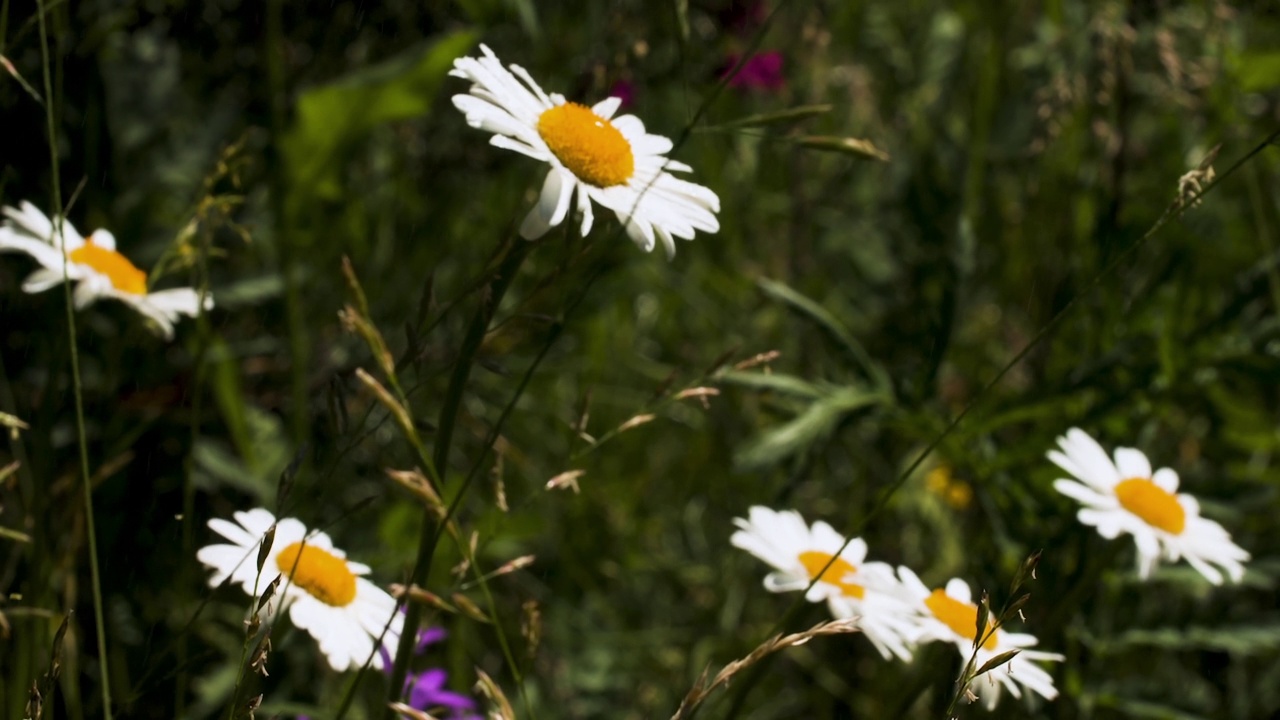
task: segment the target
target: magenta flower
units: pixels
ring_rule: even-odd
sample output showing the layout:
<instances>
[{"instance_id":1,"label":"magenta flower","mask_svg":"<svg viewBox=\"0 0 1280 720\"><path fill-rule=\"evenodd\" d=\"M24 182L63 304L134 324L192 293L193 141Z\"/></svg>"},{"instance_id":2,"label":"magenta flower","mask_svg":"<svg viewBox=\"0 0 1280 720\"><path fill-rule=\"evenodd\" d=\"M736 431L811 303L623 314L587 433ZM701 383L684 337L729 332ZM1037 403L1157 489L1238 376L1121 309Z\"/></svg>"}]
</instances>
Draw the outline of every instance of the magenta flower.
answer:
<instances>
[{"instance_id":1,"label":"magenta flower","mask_svg":"<svg viewBox=\"0 0 1280 720\"><path fill-rule=\"evenodd\" d=\"M483 720L480 716L470 711L475 710L475 702L467 696L444 689L448 675L443 669L430 668L418 673L411 673L406 680L406 688L408 692L407 704L416 709L425 711L429 709L446 708L452 711L450 717L456 720Z\"/></svg>"},{"instance_id":2,"label":"magenta flower","mask_svg":"<svg viewBox=\"0 0 1280 720\"><path fill-rule=\"evenodd\" d=\"M634 107L637 88L634 83L627 79L619 79L613 83L608 92L608 96L617 98L621 100L620 109L628 109Z\"/></svg>"},{"instance_id":3,"label":"magenta flower","mask_svg":"<svg viewBox=\"0 0 1280 720\"><path fill-rule=\"evenodd\" d=\"M483 720L482 717L472 712L475 708L475 702L469 697L445 689L448 677L446 670L436 668L428 668L417 673L411 672L406 677L403 693L407 698L406 703L412 708L423 711L444 708L452 711L449 717L455 720ZM443 640L447 634L443 628L427 628L419 631L412 655L421 655L429 645ZM379 650L383 658L383 666L389 676L392 666L391 655L384 647Z\"/></svg>"},{"instance_id":4,"label":"magenta flower","mask_svg":"<svg viewBox=\"0 0 1280 720\"><path fill-rule=\"evenodd\" d=\"M783 73L783 57L779 51L766 51L750 57L728 80L729 87L775 91L782 89L786 83ZM722 79L733 71L739 60L738 55L732 55L727 59L725 71L720 75Z\"/></svg>"},{"instance_id":5,"label":"magenta flower","mask_svg":"<svg viewBox=\"0 0 1280 720\"><path fill-rule=\"evenodd\" d=\"M451 720L485 720L482 716L475 713L476 703L469 697L446 689L448 676L445 670L437 668L428 668L419 672L411 672L407 675L402 693L406 704L416 710L436 712L438 717L447 717ZM429 628L420 630L413 651L414 656L422 654L429 645L443 640L447 634L443 628ZM393 664L390 651L384 646L378 649L383 661L384 672L390 676ZM448 715L438 715L440 709L450 710ZM306 716L297 716L297 720L311 720Z\"/></svg>"}]
</instances>

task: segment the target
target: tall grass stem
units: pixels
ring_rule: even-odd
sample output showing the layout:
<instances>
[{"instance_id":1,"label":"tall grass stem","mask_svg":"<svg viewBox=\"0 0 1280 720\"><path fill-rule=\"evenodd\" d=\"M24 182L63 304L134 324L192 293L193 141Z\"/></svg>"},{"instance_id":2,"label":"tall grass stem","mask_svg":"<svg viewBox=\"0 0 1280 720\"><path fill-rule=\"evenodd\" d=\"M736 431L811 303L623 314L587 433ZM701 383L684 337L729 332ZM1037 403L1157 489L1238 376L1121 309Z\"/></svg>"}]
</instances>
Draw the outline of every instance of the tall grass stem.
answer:
<instances>
[{"instance_id":1,"label":"tall grass stem","mask_svg":"<svg viewBox=\"0 0 1280 720\"><path fill-rule=\"evenodd\" d=\"M54 243L62 251L64 295L75 404L77 433L91 575L91 584L96 630L96 636L104 718L109 720L113 718L110 684L110 674L106 640L91 481L84 416L82 383L80 373L74 303L68 272L68 259L64 240L55 111L55 97L52 91L46 0L40 0L38 11L47 129L51 167L51 183Z\"/></svg>"}]
</instances>

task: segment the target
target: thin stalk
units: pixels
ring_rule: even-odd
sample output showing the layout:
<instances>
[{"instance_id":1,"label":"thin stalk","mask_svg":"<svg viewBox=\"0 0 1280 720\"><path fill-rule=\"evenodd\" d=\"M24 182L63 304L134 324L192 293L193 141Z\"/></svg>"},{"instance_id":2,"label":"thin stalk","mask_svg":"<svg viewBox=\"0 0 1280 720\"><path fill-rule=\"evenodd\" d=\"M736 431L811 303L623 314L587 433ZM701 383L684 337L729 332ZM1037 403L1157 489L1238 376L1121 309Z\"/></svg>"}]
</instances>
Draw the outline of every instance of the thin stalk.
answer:
<instances>
[{"instance_id":1,"label":"thin stalk","mask_svg":"<svg viewBox=\"0 0 1280 720\"><path fill-rule=\"evenodd\" d=\"M533 244L520 239L507 241L507 251L478 307L462 343L440 412L432 463L442 479L447 472L452 436L474 360L496 311ZM401 694L413 645L422 619L423 607L417 603L408 603L404 625L398 646L388 692L388 703L397 702ZM422 585L426 582L439 536L431 509L424 508L418 552L409 585ZM395 713L388 705L383 714L384 720L394 720Z\"/></svg>"},{"instance_id":2,"label":"thin stalk","mask_svg":"<svg viewBox=\"0 0 1280 720\"><path fill-rule=\"evenodd\" d=\"M239 693L243 683L250 644L256 639L257 635L246 632L242 643L241 654L238 664L236 677L230 702L228 707L227 720L235 720L235 713L237 708ZM259 614L258 606L260 583L262 575L261 568L256 573L249 608L250 612L249 619ZM279 597L283 599L285 590L281 589ZM265 538L261 538L258 543L261 544ZM270 632L270 628L266 628L265 632ZM293 577L290 573L289 580ZM248 559L248 553L244 559Z\"/></svg>"},{"instance_id":3,"label":"thin stalk","mask_svg":"<svg viewBox=\"0 0 1280 720\"><path fill-rule=\"evenodd\" d=\"M194 449L198 440L203 407L203 389L205 378L205 360L209 344L210 327L204 305L208 292L208 266L207 261L211 230L202 224L194 282L199 297L198 312L196 319L198 347L194 357L195 374L193 388L190 430L190 448L186 457L183 490L182 531L182 557L193 557L194 544L195 466ZM178 637L177 656L177 673L175 685L175 717L184 717L188 678L187 668L188 650L187 635Z\"/></svg>"},{"instance_id":4,"label":"thin stalk","mask_svg":"<svg viewBox=\"0 0 1280 720\"><path fill-rule=\"evenodd\" d=\"M288 186L285 163L281 152L286 119L286 82L283 65L284 41L282 0L267 0L265 16L265 44L264 51L269 99L270 150L268 157L269 196L274 220L280 267L284 285L291 372L291 399L293 406L291 417L292 440L299 446L308 438L309 406L307 375L309 342L307 335L297 263L296 232L289 217Z\"/></svg>"},{"instance_id":5,"label":"thin stalk","mask_svg":"<svg viewBox=\"0 0 1280 720\"><path fill-rule=\"evenodd\" d=\"M83 392L79 365L74 305L68 272L68 260L63 239L63 224L56 136L55 103L52 87L45 0L39 0L39 21L43 87L46 99L45 108L51 167L52 205L55 244L62 250L63 268L63 284L74 393L80 466L85 508L86 530L90 558L91 579L101 686L103 698L103 717L107 720L113 719L110 685L109 661L106 647L105 628L92 494L83 406Z\"/></svg>"}]
</instances>

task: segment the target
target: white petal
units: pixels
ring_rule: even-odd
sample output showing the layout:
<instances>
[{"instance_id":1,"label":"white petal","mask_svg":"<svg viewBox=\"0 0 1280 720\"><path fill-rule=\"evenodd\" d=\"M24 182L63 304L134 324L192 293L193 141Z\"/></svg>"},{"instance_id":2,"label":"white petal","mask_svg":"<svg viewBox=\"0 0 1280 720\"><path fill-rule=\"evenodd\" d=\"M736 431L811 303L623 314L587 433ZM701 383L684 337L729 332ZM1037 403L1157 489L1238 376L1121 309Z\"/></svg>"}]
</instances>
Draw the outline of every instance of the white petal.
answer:
<instances>
[{"instance_id":1,"label":"white petal","mask_svg":"<svg viewBox=\"0 0 1280 720\"><path fill-rule=\"evenodd\" d=\"M199 313L200 305L200 293L193 288L178 288L152 292L145 295L149 304L174 316L180 314L194 317ZM205 294L205 307L210 310L213 306L213 300L211 295Z\"/></svg>"},{"instance_id":2,"label":"white petal","mask_svg":"<svg viewBox=\"0 0 1280 720\"><path fill-rule=\"evenodd\" d=\"M550 154L541 148L532 146L527 143L512 139L503 135L495 135L490 140L490 144L497 147L514 151L534 159L546 162L550 160Z\"/></svg>"},{"instance_id":3,"label":"white petal","mask_svg":"<svg viewBox=\"0 0 1280 720\"><path fill-rule=\"evenodd\" d=\"M1131 448L1120 447L1115 450L1115 463L1121 477L1128 478L1149 479L1152 475L1151 466L1146 456L1141 451Z\"/></svg>"},{"instance_id":4,"label":"white petal","mask_svg":"<svg viewBox=\"0 0 1280 720\"><path fill-rule=\"evenodd\" d=\"M258 537L247 532L240 525L218 518L213 518L208 521L208 526L213 530L238 546L245 547L251 546L257 542Z\"/></svg>"},{"instance_id":5,"label":"white petal","mask_svg":"<svg viewBox=\"0 0 1280 720\"><path fill-rule=\"evenodd\" d=\"M129 293L112 292L103 294L122 301L129 305L140 314L149 319L158 327L163 338L168 341L173 339L175 314L157 306L148 301L147 296L136 295Z\"/></svg>"},{"instance_id":6,"label":"white petal","mask_svg":"<svg viewBox=\"0 0 1280 720\"><path fill-rule=\"evenodd\" d=\"M638 247L646 252L651 252L655 244L655 239L652 227L647 224L642 224L633 219L629 219L621 212L614 211L620 222L624 223L627 234Z\"/></svg>"},{"instance_id":7,"label":"white petal","mask_svg":"<svg viewBox=\"0 0 1280 720\"><path fill-rule=\"evenodd\" d=\"M560 171L553 168L547 175L538 201L525 218L520 229L520 236L528 240L537 239L564 219L572 193L574 183L567 182Z\"/></svg>"},{"instance_id":8,"label":"white petal","mask_svg":"<svg viewBox=\"0 0 1280 720\"><path fill-rule=\"evenodd\" d=\"M586 237L592 228L594 219L593 214L592 203L585 184L577 183L578 207L582 215L580 233L582 237Z\"/></svg>"},{"instance_id":9,"label":"white petal","mask_svg":"<svg viewBox=\"0 0 1280 720\"><path fill-rule=\"evenodd\" d=\"M611 119L610 124L622 133L626 139L634 143L639 141L644 137L645 133L643 122L637 117L633 115L627 115Z\"/></svg>"},{"instance_id":10,"label":"white petal","mask_svg":"<svg viewBox=\"0 0 1280 720\"><path fill-rule=\"evenodd\" d=\"M55 271L61 276L63 265L63 254L47 243L41 240L17 234L9 228L0 228L0 251L15 252L21 252L30 256L44 268ZM69 263L68 273L74 265Z\"/></svg>"},{"instance_id":11,"label":"white petal","mask_svg":"<svg viewBox=\"0 0 1280 720\"><path fill-rule=\"evenodd\" d=\"M1060 441L1068 455L1088 476L1080 478L1087 481L1093 479L1113 485L1120 479L1117 469L1100 445L1088 434L1077 428L1073 428L1067 432L1065 440Z\"/></svg>"},{"instance_id":12,"label":"white petal","mask_svg":"<svg viewBox=\"0 0 1280 720\"><path fill-rule=\"evenodd\" d=\"M810 584L810 578L806 576L801 576L783 571L778 571L767 574L763 583L765 588L771 592L788 592L805 589Z\"/></svg>"},{"instance_id":13,"label":"white petal","mask_svg":"<svg viewBox=\"0 0 1280 720\"><path fill-rule=\"evenodd\" d=\"M51 270L47 268L41 268L32 272L24 281L22 285L23 291L30 294L42 292L62 283L64 279L62 272Z\"/></svg>"},{"instance_id":14,"label":"white petal","mask_svg":"<svg viewBox=\"0 0 1280 720\"><path fill-rule=\"evenodd\" d=\"M99 229L90 234L93 244L101 248L114 251L116 248L116 240L114 236L110 231L103 229Z\"/></svg>"},{"instance_id":15,"label":"white petal","mask_svg":"<svg viewBox=\"0 0 1280 720\"><path fill-rule=\"evenodd\" d=\"M1224 580L1223 575L1216 569L1196 556L1188 554L1185 558L1191 566L1195 569L1211 583L1214 585L1222 585Z\"/></svg>"},{"instance_id":16,"label":"white petal","mask_svg":"<svg viewBox=\"0 0 1280 720\"><path fill-rule=\"evenodd\" d=\"M111 296L113 288L108 278L94 274L83 278L76 287L73 296L74 306L78 309L82 309L102 298Z\"/></svg>"},{"instance_id":17,"label":"white petal","mask_svg":"<svg viewBox=\"0 0 1280 720\"><path fill-rule=\"evenodd\" d=\"M1118 507L1118 503L1114 495L1105 495L1090 487L1075 481L1063 479L1058 479L1053 484L1054 489L1060 493L1091 507L1113 508Z\"/></svg>"},{"instance_id":18,"label":"white petal","mask_svg":"<svg viewBox=\"0 0 1280 720\"><path fill-rule=\"evenodd\" d=\"M255 508L247 511L239 511L234 514L235 519L247 531L252 535L255 543L276 521L275 516L269 511L263 508Z\"/></svg>"},{"instance_id":19,"label":"white petal","mask_svg":"<svg viewBox=\"0 0 1280 720\"><path fill-rule=\"evenodd\" d=\"M1159 487L1169 493L1176 493L1179 486L1179 478L1176 472L1169 468L1161 468L1151 477L1152 481Z\"/></svg>"},{"instance_id":20,"label":"white petal","mask_svg":"<svg viewBox=\"0 0 1280 720\"><path fill-rule=\"evenodd\" d=\"M953 578L946 583L945 590L947 595L956 600L966 603L974 603L969 585L964 580L957 578Z\"/></svg>"},{"instance_id":21,"label":"white petal","mask_svg":"<svg viewBox=\"0 0 1280 720\"><path fill-rule=\"evenodd\" d=\"M610 97L599 102L591 108L593 113L602 118L607 120L612 118L614 114L621 105L622 99L618 97Z\"/></svg>"}]
</instances>

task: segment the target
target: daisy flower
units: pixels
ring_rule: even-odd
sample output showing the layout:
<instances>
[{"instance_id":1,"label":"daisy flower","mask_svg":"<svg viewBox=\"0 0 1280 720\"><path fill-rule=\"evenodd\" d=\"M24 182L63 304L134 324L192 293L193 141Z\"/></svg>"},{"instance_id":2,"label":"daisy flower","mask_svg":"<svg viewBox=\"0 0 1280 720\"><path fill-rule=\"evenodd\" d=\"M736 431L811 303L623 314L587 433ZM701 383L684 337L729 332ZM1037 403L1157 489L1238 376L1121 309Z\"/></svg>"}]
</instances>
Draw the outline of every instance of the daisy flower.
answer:
<instances>
[{"instance_id":1,"label":"daisy flower","mask_svg":"<svg viewBox=\"0 0 1280 720\"><path fill-rule=\"evenodd\" d=\"M368 566L347 560L343 551L334 547L327 533L308 530L297 518L276 519L268 510L259 509L235 513L236 523L214 518L208 526L232 544L214 544L199 549L197 559L214 570L209 586L217 587L229 578L252 596L260 595L277 573L283 576L270 612L287 607L293 623L314 637L334 670L359 669L372 654L374 667L381 669L390 656L374 650L378 637L394 648L404 624L393 597L361 576L371 571ZM260 577L255 566L260 542L274 523L277 530Z\"/></svg>"},{"instance_id":2,"label":"daisy flower","mask_svg":"<svg viewBox=\"0 0 1280 720\"><path fill-rule=\"evenodd\" d=\"M42 292L64 282L64 251L66 263L65 279L78 282L74 292L74 304L79 310L100 299L109 298L124 302L157 324L166 339L173 339L174 325L181 315L195 316L199 311L200 296L192 287L148 292L147 275L116 250L116 240L109 231L100 229L83 238L67 219L61 221L61 239L55 239L54 222L29 202L23 201L19 208L3 207L4 221L0 226L0 252L9 251L26 253L42 266L23 282L23 290L29 293ZM213 308L212 298L205 296L205 310Z\"/></svg>"},{"instance_id":3,"label":"daisy flower","mask_svg":"<svg viewBox=\"0 0 1280 720\"><path fill-rule=\"evenodd\" d=\"M1138 553L1139 575L1148 578L1161 559L1173 562L1183 558L1214 585L1222 584L1224 577L1218 566L1234 581L1240 581L1244 572L1243 562L1250 559L1249 553L1233 543L1227 531L1218 523L1201 517L1197 500L1189 494L1176 494L1180 480L1174 469L1162 468L1153 473L1147 457L1137 449L1120 447L1115 450L1113 461L1093 438L1080 429L1073 428L1057 440L1060 450L1049 451L1048 458L1077 479L1057 479L1054 484L1055 490L1085 505L1076 515L1080 522L1097 528L1100 535L1110 540L1126 532L1134 537Z\"/></svg>"},{"instance_id":4,"label":"daisy flower","mask_svg":"<svg viewBox=\"0 0 1280 720\"><path fill-rule=\"evenodd\" d=\"M590 107L567 101L562 95L545 93L525 69L512 64L509 71L488 47L481 44L482 58L457 58L450 74L473 82L470 92L451 98L471 126L494 134L490 143L550 164L538 202L523 221L519 232L526 239L536 239L564 221L574 200L581 215L581 233L585 236L593 225L592 201L615 213L631 239L647 252L660 240L669 258L675 254L674 237L693 239L695 231L718 232L719 198L708 188L673 177L671 171L691 172L691 167L664 157L674 147L670 139L647 133L642 122L632 115L614 116L623 99L612 96Z\"/></svg>"},{"instance_id":5,"label":"daisy flower","mask_svg":"<svg viewBox=\"0 0 1280 720\"><path fill-rule=\"evenodd\" d=\"M1032 661L1063 661L1063 655L1028 649L1038 644L1034 635L987 629L988 637L977 651L975 668L979 668L994 657L1012 650L1020 651L1011 660L973 680L968 688L982 699L988 709L994 708L1003 689L1007 689L1015 698L1021 698L1023 688L1050 700L1055 699L1058 694L1050 675ZM923 616L920 641L940 641L954 643L966 663L973 656L976 631L978 606L974 604L968 584L959 579L951 579L943 589L929 590L910 569L903 567L898 570L904 587Z\"/></svg>"},{"instance_id":6,"label":"daisy flower","mask_svg":"<svg viewBox=\"0 0 1280 720\"><path fill-rule=\"evenodd\" d=\"M764 580L764 587L773 593L808 589L806 599L812 602L827 601L833 615L840 618L858 617L862 631L886 660L891 655L910 661L912 645L918 632L917 612L901 598L902 590L891 566L884 563L866 561L867 544L857 537L845 545L845 539L825 522L817 521L811 528L797 511L777 511L760 506L750 508L748 519L737 518L733 521L740 529L731 536L732 545L749 552L775 568Z\"/></svg>"}]
</instances>

